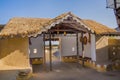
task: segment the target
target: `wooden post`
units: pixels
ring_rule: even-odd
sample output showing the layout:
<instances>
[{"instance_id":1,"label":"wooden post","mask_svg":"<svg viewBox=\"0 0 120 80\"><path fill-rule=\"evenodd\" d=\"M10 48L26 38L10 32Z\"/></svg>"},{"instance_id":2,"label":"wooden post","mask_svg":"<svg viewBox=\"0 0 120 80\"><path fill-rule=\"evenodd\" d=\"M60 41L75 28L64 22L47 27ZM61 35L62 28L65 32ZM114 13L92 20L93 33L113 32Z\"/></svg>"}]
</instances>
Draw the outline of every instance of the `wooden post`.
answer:
<instances>
[{"instance_id":1,"label":"wooden post","mask_svg":"<svg viewBox=\"0 0 120 80\"><path fill-rule=\"evenodd\" d=\"M46 59L45 46L45 33L43 33L43 40L44 52L44 56L43 63L44 71L46 71Z\"/></svg>"},{"instance_id":2,"label":"wooden post","mask_svg":"<svg viewBox=\"0 0 120 80\"><path fill-rule=\"evenodd\" d=\"M115 11L117 8L117 2L118 1L114 0L114 5Z\"/></svg>"},{"instance_id":3,"label":"wooden post","mask_svg":"<svg viewBox=\"0 0 120 80\"><path fill-rule=\"evenodd\" d=\"M78 40L78 33L76 33L76 41L77 53L77 61L79 64L79 46L78 43L79 45Z\"/></svg>"},{"instance_id":4,"label":"wooden post","mask_svg":"<svg viewBox=\"0 0 120 80\"><path fill-rule=\"evenodd\" d=\"M84 68L84 43L83 36L83 32L81 33L82 43L82 65Z\"/></svg>"},{"instance_id":5,"label":"wooden post","mask_svg":"<svg viewBox=\"0 0 120 80\"><path fill-rule=\"evenodd\" d=\"M51 38L51 32L49 32L49 53L50 57L49 55L50 59L50 71L52 71L52 51Z\"/></svg>"}]
</instances>

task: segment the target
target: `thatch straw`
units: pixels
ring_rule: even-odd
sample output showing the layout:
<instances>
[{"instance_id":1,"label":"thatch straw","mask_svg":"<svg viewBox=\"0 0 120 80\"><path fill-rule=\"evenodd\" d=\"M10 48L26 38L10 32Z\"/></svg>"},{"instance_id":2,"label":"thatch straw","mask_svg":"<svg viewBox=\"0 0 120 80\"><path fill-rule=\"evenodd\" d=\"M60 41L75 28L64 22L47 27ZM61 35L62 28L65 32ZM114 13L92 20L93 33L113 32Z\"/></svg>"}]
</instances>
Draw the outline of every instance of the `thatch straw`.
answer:
<instances>
[{"instance_id":1,"label":"thatch straw","mask_svg":"<svg viewBox=\"0 0 120 80\"><path fill-rule=\"evenodd\" d=\"M95 31L96 34L100 34L109 33L116 32L116 30L110 28L104 25L92 20L82 20L84 24L88 26L88 27L94 31Z\"/></svg>"},{"instance_id":2,"label":"thatch straw","mask_svg":"<svg viewBox=\"0 0 120 80\"><path fill-rule=\"evenodd\" d=\"M12 18L6 25L2 30L0 34L2 36L18 35L29 35L35 33L37 33L40 29L41 31L42 25L46 22L50 20L51 19L45 18Z\"/></svg>"},{"instance_id":3,"label":"thatch straw","mask_svg":"<svg viewBox=\"0 0 120 80\"><path fill-rule=\"evenodd\" d=\"M78 17L70 12L66 13L60 15L55 18L51 19L48 23L44 24L44 26L49 26L53 23L58 23L56 22L61 20L62 22L62 19L66 19L64 18L68 16L68 15L73 17L74 18L75 18L80 21L77 22L81 21L79 22L81 22L86 25L86 26L92 30L97 34L111 33L116 32L116 30L110 28L104 25L92 20L85 20ZM85 25L84 27L86 28Z\"/></svg>"},{"instance_id":4,"label":"thatch straw","mask_svg":"<svg viewBox=\"0 0 120 80\"><path fill-rule=\"evenodd\" d=\"M2 30L0 33L0 37L2 38L3 37L18 36L29 36L29 35L41 33L43 30L44 29L48 29L52 27L53 25L54 27L54 24L58 23L58 24L63 21L63 20L67 18L67 16L71 16L79 22L79 21L83 23L82 24L86 25L87 27L88 28L92 30L97 34L108 33L113 32L117 32L113 29L109 28L106 26L91 20L83 20L73 14L69 12L67 13L63 13L65 14L60 15L57 17L52 19L46 18L12 18L6 25ZM86 28L85 25L84 27Z\"/></svg>"}]
</instances>

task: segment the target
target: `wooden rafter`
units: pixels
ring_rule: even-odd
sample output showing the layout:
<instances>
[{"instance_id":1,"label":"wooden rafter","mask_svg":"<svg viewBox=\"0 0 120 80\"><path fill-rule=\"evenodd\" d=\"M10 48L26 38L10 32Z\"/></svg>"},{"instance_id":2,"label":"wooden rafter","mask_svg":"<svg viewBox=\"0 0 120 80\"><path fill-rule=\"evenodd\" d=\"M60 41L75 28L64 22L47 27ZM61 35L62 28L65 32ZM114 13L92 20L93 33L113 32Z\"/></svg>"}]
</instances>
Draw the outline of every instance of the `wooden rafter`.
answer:
<instances>
[{"instance_id":1,"label":"wooden rafter","mask_svg":"<svg viewBox=\"0 0 120 80\"><path fill-rule=\"evenodd\" d=\"M77 30L69 29L53 29L48 31L52 32L56 32L58 31L61 32L65 32L63 31L68 32L79 32Z\"/></svg>"},{"instance_id":2,"label":"wooden rafter","mask_svg":"<svg viewBox=\"0 0 120 80\"><path fill-rule=\"evenodd\" d=\"M88 30L84 28L82 28L82 27L75 24L62 24L63 26L72 28L74 30L78 30L80 32L88 32Z\"/></svg>"}]
</instances>

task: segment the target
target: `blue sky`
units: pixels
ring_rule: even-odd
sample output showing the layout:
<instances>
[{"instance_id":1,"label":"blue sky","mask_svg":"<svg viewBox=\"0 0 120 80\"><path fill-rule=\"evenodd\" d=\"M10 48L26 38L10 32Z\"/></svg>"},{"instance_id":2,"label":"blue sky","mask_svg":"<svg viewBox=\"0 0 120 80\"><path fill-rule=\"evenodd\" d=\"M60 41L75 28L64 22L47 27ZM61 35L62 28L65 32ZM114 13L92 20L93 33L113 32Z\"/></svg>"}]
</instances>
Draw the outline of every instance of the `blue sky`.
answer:
<instances>
[{"instance_id":1,"label":"blue sky","mask_svg":"<svg viewBox=\"0 0 120 80\"><path fill-rule=\"evenodd\" d=\"M17 17L28 17L49 18L53 18L65 12L69 12L70 11L74 14L83 19L91 19L101 23L110 27L113 28L117 27L116 21L113 10L109 9L106 8L106 0L0 0L0 24L4 24L7 23L10 18Z\"/></svg>"}]
</instances>

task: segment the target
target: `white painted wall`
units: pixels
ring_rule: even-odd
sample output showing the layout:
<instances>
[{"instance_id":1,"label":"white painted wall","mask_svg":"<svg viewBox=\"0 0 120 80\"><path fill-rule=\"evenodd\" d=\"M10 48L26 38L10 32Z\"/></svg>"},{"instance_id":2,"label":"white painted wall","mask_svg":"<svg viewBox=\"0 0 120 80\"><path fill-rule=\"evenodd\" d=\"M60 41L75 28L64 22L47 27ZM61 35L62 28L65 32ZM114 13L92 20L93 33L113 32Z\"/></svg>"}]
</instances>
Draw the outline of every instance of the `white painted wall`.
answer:
<instances>
[{"instance_id":1,"label":"white painted wall","mask_svg":"<svg viewBox=\"0 0 120 80\"><path fill-rule=\"evenodd\" d=\"M91 37L91 43L87 42L86 46L85 44L84 47L84 57L87 57L92 58L92 54L91 56L93 50L92 49L91 47L94 45L90 45L94 43L92 42L93 38L92 40L93 37ZM82 55L82 43L80 41L81 33L79 33L79 41L78 39L79 43L79 53L81 57ZM82 36L87 36L85 37L89 38L89 34L87 33ZM92 35L92 34L91 33L91 35Z\"/></svg>"},{"instance_id":2,"label":"white painted wall","mask_svg":"<svg viewBox=\"0 0 120 80\"><path fill-rule=\"evenodd\" d=\"M39 36L40 37L32 38L31 37L31 42L32 44L30 46L30 58L41 57L43 57L44 50L43 37ZM36 50L37 48L37 53L33 53L35 48Z\"/></svg>"},{"instance_id":3,"label":"white painted wall","mask_svg":"<svg viewBox=\"0 0 120 80\"><path fill-rule=\"evenodd\" d=\"M96 61L96 45L95 34L91 34L91 57L92 61Z\"/></svg>"},{"instance_id":4,"label":"white painted wall","mask_svg":"<svg viewBox=\"0 0 120 80\"><path fill-rule=\"evenodd\" d=\"M82 56L82 43L80 41L81 33L78 34L78 38L79 48L79 55Z\"/></svg>"},{"instance_id":5,"label":"white painted wall","mask_svg":"<svg viewBox=\"0 0 120 80\"><path fill-rule=\"evenodd\" d=\"M60 37L61 39L61 44L60 42L61 46L61 55L64 56L76 55L77 54L76 43L76 35L72 36L64 36ZM85 44L84 47L84 56L87 57L91 58L93 61L96 61L96 50L95 39L95 35L93 34L91 34L91 43L87 42L86 46ZM82 56L82 43L80 41L81 33L78 34L79 38L78 36L79 46L79 55ZM89 34L87 33L83 35L86 36L88 37L86 38L89 38ZM72 48L74 48L74 52L73 49Z\"/></svg>"},{"instance_id":6,"label":"white painted wall","mask_svg":"<svg viewBox=\"0 0 120 80\"><path fill-rule=\"evenodd\" d=\"M63 36L59 37L61 38L61 44L60 42L61 46L61 56L67 56L76 55L77 54L76 45L76 36L71 36L73 37L69 36Z\"/></svg>"},{"instance_id":7,"label":"white painted wall","mask_svg":"<svg viewBox=\"0 0 120 80\"><path fill-rule=\"evenodd\" d=\"M68 56L77 55L76 39L76 35L69 35L65 36L61 35L63 36L59 35L61 36L57 36L55 37L60 37L60 50L61 56ZM43 38L39 36L40 37L35 38L31 38L32 45L30 45L30 58L39 57L43 57L43 51L44 53L43 44ZM92 58L93 61L97 60L96 59L96 54L95 50L96 52L95 43L95 35L93 34L91 34L91 43L88 42L85 46L84 44L84 56L87 57ZM82 45L80 41L80 39L81 33L77 34L79 35L78 39L79 43L79 53L81 57L82 55ZM37 49L37 53L35 53L37 54L33 53L33 49ZM87 34L85 34L83 35L88 37L90 35Z\"/></svg>"},{"instance_id":8,"label":"white painted wall","mask_svg":"<svg viewBox=\"0 0 120 80\"><path fill-rule=\"evenodd\" d=\"M91 59L91 43L87 42L88 43L84 45L84 56L86 57L90 57ZM88 37L86 38L88 39L89 38L89 34L87 33L83 35Z\"/></svg>"}]
</instances>

